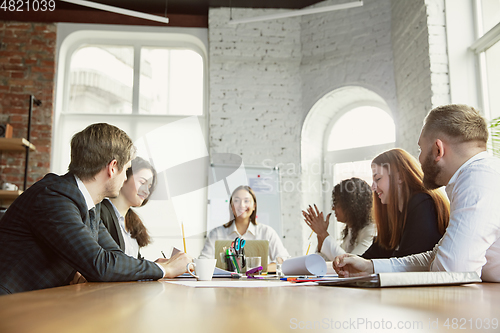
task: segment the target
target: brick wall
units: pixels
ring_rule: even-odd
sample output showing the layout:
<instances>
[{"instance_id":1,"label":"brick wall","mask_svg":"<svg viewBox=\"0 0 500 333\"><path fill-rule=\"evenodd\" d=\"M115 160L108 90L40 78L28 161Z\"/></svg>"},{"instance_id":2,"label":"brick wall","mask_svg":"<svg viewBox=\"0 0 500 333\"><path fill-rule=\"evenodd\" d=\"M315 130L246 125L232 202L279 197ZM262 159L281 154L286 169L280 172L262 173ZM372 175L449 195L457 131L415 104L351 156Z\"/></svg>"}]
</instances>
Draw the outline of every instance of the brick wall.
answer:
<instances>
[{"instance_id":1,"label":"brick wall","mask_svg":"<svg viewBox=\"0 0 500 333\"><path fill-rule=\"evenodd\" d=\"M368 103L379 102L375 105L387 105L396 121L397 105L391 39L391 0L365 0L362 7L313 15L303 16L301 39L303 59L301 64L303 105L303 116L306 124L301 141L302 146L301 163L304 183L322 184L322 192L314 191L302 191L302 207L315 203L326 211L330 209L331 203L332 176L324 176L328 172L323 163L324 139L329 130L329 124L339 118L339 114L352 105L361 101ZM329 231L333 236L338 230L337 223L330 223ZM305 247L310 232L306 226L302 237ZM359 135L376 135L377 129L371 133L359 133ZM319 165L323 165L321 172L315 171ZM356 124L352 124L352 131L356 132ZM316 246L316 240L312 239L312 246ZM303 221L298 221L299 225L304 226ZM332 215L331 222L335 220ZM333 5L336 1L330 1Z\"/></svg>"},{"instance_id":2,"label":"brick wall","mask_svg":"<svg viewBox=\"0 0 500 333\"><path fill-rule=\"evenodd\" d=\"M56 30L55 24L24 23L0 21L0 114L8 114L14 130L13 137L27 137L27 129L29 106L29 96L32 94L42 102L42 106L34 106L31 129L31 141L37 148L37 152L30 152L30 159L28 171L28 186L43 177L50 170L50 161L54 90L55 62ZM24 152L0 152L0 159L1 181L6 182L12 182L22 188L23 183L25 156Z\"/></svg>"},{"instance_id":3,"label":"brick wall","mask_svg":"<svg viewBox=\"0 0 500 333\"><path fill-rule=\"evenodd\" d=\"M366 0L361 7L345 10L334 11L322 14L304 16L302 20L302 32L301 37L303 58L301 69L303 80L303 98L304 102L303 117L305 117L313 105L326 94L338 88L350 85L364 87L380 95L390 107L393 113L397 112L394 75L394 68L391 44L391 8L389 0Z\"/></svg>"},{"instance_id":4,"label":"brick wall","mask_svg":"<svg viewBox=\"0 0 500 333\"><path fill-rule=\"evenodd\" d=\"M239 154L246 165L256 165L260 166L293 163L298 166L299 158L301 122L302 122L300 65L301 57L300 32L300 18L235 25L228 25L229 8L210 9L209 16L209 32L210 106L210 154L227 152ZM293 249L293 244L300 230L296 230L297 210L300 206L300 198L296 194L295 187L299 178L299 173L282 168L282 185L287 185L282 194L282 212L284 239L284 245L289 249ZM264 14L264 10L233 9L233 18ZM292 250L290 255L297 255Z\"/></svg>"},{"instance_id":5,"label":"brick wall","mask_svg":"<svg viewBox=\"0 0 500 333\"><path fill-rule=\"evenodd\" d=\"M392 33L394 60L399 111L397 121L399 128L397 135L398 146L407 150L415 156L419 155L417 143L423 120L428 111L436 106L449 103L450 99L449 90L448 62L446 46L444 7L444 0L420 0L406 1L392 0Z\"/></svg>"}]
</instances>

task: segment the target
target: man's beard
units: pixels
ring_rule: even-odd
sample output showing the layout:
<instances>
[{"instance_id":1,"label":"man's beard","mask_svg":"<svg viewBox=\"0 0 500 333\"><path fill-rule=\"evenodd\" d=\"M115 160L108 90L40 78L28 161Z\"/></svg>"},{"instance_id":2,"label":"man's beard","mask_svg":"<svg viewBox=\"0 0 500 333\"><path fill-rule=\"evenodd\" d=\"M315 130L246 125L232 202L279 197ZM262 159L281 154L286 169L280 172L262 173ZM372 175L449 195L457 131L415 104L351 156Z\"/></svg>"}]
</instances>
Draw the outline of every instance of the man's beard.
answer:
<instances>
[{"instance_id":1,"label":"man's beard","mask_svg":"<svg viewBox=\"0 0 500 333\"><path fill-rule=\"evenodd\" d=\"M437 178L443 169L433 161L432 152L428 152L430 153L426 156L422 165L422 169L424 174L423 181L424 186L429 190L433 190L438 188L442 186L437 183Z\"/></svg>"},{"instance_id":2,"label":"man's beard","mask_svg":"<svg viewBox=\"0 0 500 333\"><path fill-rule=\"evenodd\" d=\"M119 196L120 192L120 188L117 188L116 184L116 180L107 183L105 189L105 197L111 198L115 198Z\"/></svg>"}]
</instances>

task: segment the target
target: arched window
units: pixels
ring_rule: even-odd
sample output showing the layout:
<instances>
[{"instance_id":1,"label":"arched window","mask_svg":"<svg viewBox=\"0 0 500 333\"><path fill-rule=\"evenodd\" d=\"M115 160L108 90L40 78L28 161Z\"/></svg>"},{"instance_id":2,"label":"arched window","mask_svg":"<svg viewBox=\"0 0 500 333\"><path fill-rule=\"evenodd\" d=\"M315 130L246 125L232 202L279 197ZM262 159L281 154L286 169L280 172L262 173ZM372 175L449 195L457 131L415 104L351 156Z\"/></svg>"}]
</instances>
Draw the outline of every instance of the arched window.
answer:
<instances>
[{"instance_id":1,"label":"arched window","mask_svg":"<svg viewBox=\"0 0 500 333\"><path fill-rule=\"evenodd\" d=\"M371 161L375 156L384 151L394 147L395 137L395 124L388 112L380 107L369 105L363 105L352 107L347 107L344 112L340 112L340 116L330 124L331 130L325 134L327 142L325 146L324 159L325 170L323 182L327 184L331 184L331 188L342 180L355 177L365 180L368 184L372 185ZM331 196L325 192L325 207L331 206ZM337 225L335 229L337 233L343 230L343 225Z\"/></svg>"},{"instance_id":2,"label":"arched window","mask_svg":"<svg viewBox=\"0 0 500 333\"><path fill-rule=\"evenodd\" d=\"M302 170L301 179L304 188L309 189L302 192L302 203L304 207L315 202L319 209L328 214L331 210L332 199L331 194L334 185L345 179L352 177L358 177L365 180L371 185L371 160L380 153L394 147L396 134L395 125L389 105L380 95L368 89L358 86L346 86L329 92L319 99L311 109L307 116L302 129L301 148L301 166ZM329 233L333 235L337 234L344 228L336 223L330 223ZM303 236L305 251L309 242L310 230L304 225ZM330 222L336 221L333 214Z\"/></svg>"},{"instance_id":3,"label":"arched window","mask_svg":"<svg viewBox=\"0 0 500 333\"><path fill-rule=\"evenodd\" d=\"M324 174L327 177L333 176L333 179L324 179L335 184L339 183L341 180L353 177L361 178L371 184L371 172L370 163L372 158L379 153L385 150L393 147L395 140L395 127L394 122L389 113L379 107L367 105L348 108L337 120L332 121L330 132L327 135L327 141L325 153L325 164L332 172Z\"/></svg>"},{"instance_id":4,"label":"arched window","mask_svg":"<svg viewBox=\"0 0 500 333\"><path fill-rule=\"evenodd\" d=\"M53 135L54 146L51 165L52 171L61 174L66 172L70 159L70 140L73 135L92 123L105 122L119 127L129 135L138 149L138 155L152 162L158 173L198 158L208 156L207 143L207 44L206 29L155 28L67 24L59 24L58 36L61 41L58 47L58 70L55 121ZM180 222L186 220L184 212L188 211L191 223L184 223L186 235L190 237L190 252L200 251L203 245L203 232L206 228L206 188L177 197L168 191L168 186L164 183L162 196L158 187L149 203L138 210L155 241L140 252L148 259L155 259L161 254L160 250L168 251L171 246L183 247Z\"/></svg>"}]
</instances>

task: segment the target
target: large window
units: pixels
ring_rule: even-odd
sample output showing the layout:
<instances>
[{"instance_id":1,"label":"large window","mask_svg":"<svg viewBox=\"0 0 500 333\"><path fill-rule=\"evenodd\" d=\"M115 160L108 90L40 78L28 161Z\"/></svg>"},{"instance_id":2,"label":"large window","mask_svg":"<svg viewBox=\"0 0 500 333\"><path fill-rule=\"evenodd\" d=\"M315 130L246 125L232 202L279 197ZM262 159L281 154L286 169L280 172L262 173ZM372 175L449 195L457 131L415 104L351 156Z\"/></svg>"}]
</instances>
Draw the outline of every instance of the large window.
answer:
<instances>
[{"instance_id":1,"label":"large window","mask_svg":"<svg viewBox=\"0 0 500 333\"><path fill-rule=\"evenodd\" d=\"M325 156L327 170L326 177L334 177L328 180L336 184L342 180L353 177L361 178L371 184L371 159L377 154L394 146L395 138L395 127L394 122L390 115L385 111L378 107L372 106L363 106L350 109L335 121L332 125L327 141Z\"/></svg>"},{"instance_id":2,"label":"large window","mask_svg":"<svg viewBox=\"0 0 500 333\"><path fill-rule=\"evenodd\" d=\"M496 0L475 0L476 26L476 33L477 39L471 48L478 55L482 89L481 90L483 108L487 117L491 120L500 116L500 81L500 1Z\"/></svg>"},{"instance_id":3,"label":"large window","mask_svg":"<svg viewBox=\"0 0 500 333\"><path fill-rule=\"evenodd\" d=\"M140 251L147 259L157 259L162 250L168 252L171 246L182 248L181 222L183 222L191 253L201 250L206 223L206 189L204 188L179 196L169 192L168 181L164 176L168 169L187 162L208 156L206 110L206 43L192 33L193 29L187 29L185 33L180 28L157 30L149 28L59 24L58 35L62 41L58 47L58 79L56 111L53 142L52 171L61 174L66 172L70 157L69 143L73 135L90 124L100 122L110 123L124 130L132 139L138 149L138 155L152 162L160 176L159 190L147 205L136 210L143 219L154 240L153 244Z\"/></svg>"},{"instance_id":4,"label":"large window","mask_svg":"<svg viewBox=\"0 0 500 333\"><path fill-rule=\"evenodd\" d=\"M500 79L500 1L496 0L473 0L475 8L475 15L476 39L470 48L476 53L479 66L479 96L482 107L486 117L492 124L490 148L495 154L499 154L500 150L500 93Z\"/></svg>"},{"instance_id":5,"label":"large window","mask_svg":"<svg viewBox=\"0 0 500 333\"><path fill-rule=\"evenodd\" d=\"M203 115L203 60L200 54L192 50L126 45L83 45L71 55L68 86L69 90L69 98L63 112L67 113L130 114L134 113L152 115ZM134 58L135 53L139 58L137 63ZM139 101L134 103L134 98Z\"/></svg>"},{"instance_id":6,"label":"large window","mask_svg":"<svg viewBox=\"0 0 500 333\"><path fill-rule=\"evenodd\" d=\"M376 155L386 150L394 147L395 139L395 127L393 119L386 110L376 106L366 105L352 108L347 108L346 112L331 124L331 129L327 138L326 150L324 153L326 166L323 178L323 183L330 183L332 188L336 184L345 179L356 177L363 179L371 186L372 182L371 161ZM326 193L324 207L331 207L331 197L330 193ZM344 224L336 226L335 231L339 232L343 230Z\"/></svg>"}]
</instances>

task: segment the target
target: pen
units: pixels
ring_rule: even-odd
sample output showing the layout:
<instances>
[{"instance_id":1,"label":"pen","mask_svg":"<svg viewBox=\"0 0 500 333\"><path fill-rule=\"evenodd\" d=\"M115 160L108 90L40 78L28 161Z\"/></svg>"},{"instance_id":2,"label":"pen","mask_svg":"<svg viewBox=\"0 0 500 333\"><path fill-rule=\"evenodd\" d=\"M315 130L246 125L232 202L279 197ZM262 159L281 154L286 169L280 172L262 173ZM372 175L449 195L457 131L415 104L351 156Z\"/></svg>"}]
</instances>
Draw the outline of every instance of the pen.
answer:
<instances>
[{"instance_id":1,"label":"pen","mask_svg":"<svg viewBox=\"0 0 500 333\"><path fill-rule=\"evenodd\" d=\"M183 239L184 253L188 253L186 251L186 243L185 239L184 226L182 221L182 235Z\"/></svg>"},{"instance_id":2,"label":"pen","mask_svg":"<svg viewBox=\"0 0 500 333\"><path fill-rule=\"evenodd\" d=\"M162 254L165 259L166 259L166 257L163 251L161 251Z\"/></svg>"},{"instance_id":3,"label":"pen","mask_svg":"<svg viewBox=\"0 0 500 333\"><path fill-rule=\"evenodd\" d=\"M306 254L307 256L310 249L311 243L309 242L308 248Z\"/></svg>"},{"instance_id":4,"label":"pen","mask_svg":"<svg viewBox=\"0 0 500 333\"><path fill-rule=\"evenodd\" d=\"M308 248L306 252L306 254L307 256L310 249L311 243L312 242L309 242ZM309 241L312 236L314 232L313 230L308 238Z\"/></svg>"}]
</instances>

